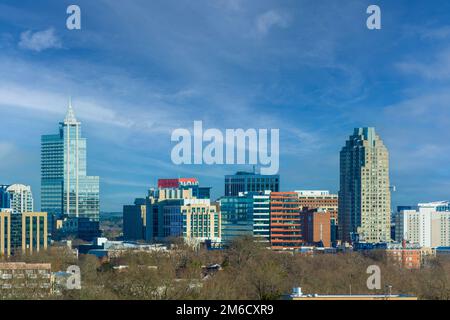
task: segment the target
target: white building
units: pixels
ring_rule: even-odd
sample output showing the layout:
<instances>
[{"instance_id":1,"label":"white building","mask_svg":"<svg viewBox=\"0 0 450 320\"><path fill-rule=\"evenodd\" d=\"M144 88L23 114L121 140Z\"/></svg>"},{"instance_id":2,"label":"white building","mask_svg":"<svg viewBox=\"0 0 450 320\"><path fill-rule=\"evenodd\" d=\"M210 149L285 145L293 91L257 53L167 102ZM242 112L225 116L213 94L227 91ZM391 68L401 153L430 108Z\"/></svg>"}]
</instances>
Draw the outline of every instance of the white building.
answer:
<instances>
[{"instance_id":1,"label":"white building","mask_svg":"<svg viewBox=\"0 0 450 320\"><path fill-rule=\"evenodd\" d=\"M326 196L330 196L330 192L327 190L297 190L294 192L298 193L299 197L311 197Z\"/></svg>"},{"instance_id":2,"label":"white building","mask_svg":"<svg viewBox=\"0 0 450 320\"><path fill-rule=\"evenodd\" d=\"M417 243L424 247L429 247L450 246L450 202L446 201L442 201L438 202L424 203L419 204L416 210L403 210L396 214L396 240L400 241L404 239L411 243Z\"/></svg>"},{"instance_id":3,"label":"white building","mask_svg":"<svg viewBox=\"0 0 450 320\"><path fill-rule=\"evenodd\" d=\"M21 213L26 212L34 212L33 203L33 198L30 186L19 184L14 184L9 186L5 191L10 194L10 208L15 212Z\"/></svg>"}]
</instances>

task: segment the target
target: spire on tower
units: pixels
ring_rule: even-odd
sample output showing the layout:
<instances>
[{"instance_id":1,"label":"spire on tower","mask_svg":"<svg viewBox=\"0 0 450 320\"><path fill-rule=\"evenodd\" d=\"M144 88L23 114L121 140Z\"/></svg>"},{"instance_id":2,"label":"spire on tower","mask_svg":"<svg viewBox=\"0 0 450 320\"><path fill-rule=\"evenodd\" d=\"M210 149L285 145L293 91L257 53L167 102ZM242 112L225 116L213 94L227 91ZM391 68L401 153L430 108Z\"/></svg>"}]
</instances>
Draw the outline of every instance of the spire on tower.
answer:
<instances>
[{"instance_id":1,"label":"spire on tower","mask_svg":"<svg viewBox=\"0 0 450 320\"><path fill-rule=\"evenodd\" d=\"M64 122L65 123L73 124L78 123L76 118L75 115L74 111L72 107L72 97L69 97L69 105Z\"/></svg>"}]
</instances>

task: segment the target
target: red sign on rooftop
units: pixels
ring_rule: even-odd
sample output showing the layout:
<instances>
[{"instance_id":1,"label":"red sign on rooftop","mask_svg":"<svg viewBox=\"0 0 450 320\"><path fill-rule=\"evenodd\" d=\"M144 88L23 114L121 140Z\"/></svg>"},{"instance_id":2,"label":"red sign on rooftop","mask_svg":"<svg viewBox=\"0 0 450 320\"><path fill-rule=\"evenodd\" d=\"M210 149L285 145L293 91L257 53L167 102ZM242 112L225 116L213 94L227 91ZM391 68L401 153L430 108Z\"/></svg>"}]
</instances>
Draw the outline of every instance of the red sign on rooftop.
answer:
<instances>
[{"instance_id":1,"label":"red sign on rooftop","mask_svg":"<svg viewBox=\"0 0 450 320\"><path fill-rule=\"evenodd\" d=\"M198 185L198 180L195 178L179 178L177 179L158 179L158 188L177 188L181 186L194 185Z\"/></svg>"}]
</instances>

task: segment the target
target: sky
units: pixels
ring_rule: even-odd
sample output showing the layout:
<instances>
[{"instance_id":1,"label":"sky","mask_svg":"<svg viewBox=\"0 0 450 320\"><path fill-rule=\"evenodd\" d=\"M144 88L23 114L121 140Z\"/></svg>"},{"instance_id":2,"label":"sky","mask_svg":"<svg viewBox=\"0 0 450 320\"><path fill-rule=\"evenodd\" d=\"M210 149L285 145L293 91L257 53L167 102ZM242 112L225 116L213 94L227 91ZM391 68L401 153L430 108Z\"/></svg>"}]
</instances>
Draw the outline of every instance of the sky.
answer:
<instances>
[{"instance_id":1,"label":"sky","mask_svg":"<svg viewBox=\"0 0 450 320\"><path fill-rule=\"evenodd\" d=\"M280 170L282 190L321 189L337 192L339 188L339 151L355 127L374 126L389 150L391 183L397 187L392 199L394 205L412 205L421 202L450 199L450 1L398 0L394 1L358 0L151 0L80 0L64 1L0 0L0 184L20 183L32 185L36 208L40 208L40 135L57 133L59 122L63 120L71 95L77 119L82 122L82 133L88 142L88 174L101 176L101 211L121 211L123 205L145 195L148 188L155 186L158 178L197 177L203 186L212 186L213 197L223 195L225 174L231 174L238 170L252 170L249 166L225 165L174 165L171 160L171 133L176 127L192 130L194 121L201 120L205 128L280 129ZM382 30L367 30L367 8L371 3L381 7ZM81 7L81 30L68 30L66 9L71 3Z\"/></svg>"}]
</instances>

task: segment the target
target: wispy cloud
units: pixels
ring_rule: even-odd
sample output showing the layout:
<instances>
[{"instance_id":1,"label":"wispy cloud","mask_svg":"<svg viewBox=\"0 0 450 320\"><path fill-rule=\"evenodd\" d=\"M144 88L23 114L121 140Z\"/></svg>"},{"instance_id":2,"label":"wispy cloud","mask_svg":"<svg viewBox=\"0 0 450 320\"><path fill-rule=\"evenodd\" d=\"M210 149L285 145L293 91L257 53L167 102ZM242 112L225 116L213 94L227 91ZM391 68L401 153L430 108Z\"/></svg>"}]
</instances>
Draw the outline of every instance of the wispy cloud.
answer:
<instances>
[{"instance_id":1,"label":"wispy cloud","mask_svg":"<svg viewBox=\"0 0 450 320\"><path fill-rule=\"evenodd\" d=\"M429 40L444 40L450 38L450 26L440 26L442 27L434 28L424 28L419 31L421 38Z\"/></svg>"},{"instance_id":2,"label":"wispy cloud","mask_svg":"<svg viewBox=\"0 0 450 320\"><path fill-rule=\"evenodd\" d=\"M448 49L438 52L430 62L421 62L414 59L410 59L406 61L397 64L397 68L404 73L408 75L418 75L428 80L445 80L450 79L450 47Z\"/></svg>"},{"instance_id":3,"label":"wispy cloud","mask_svg":"<svg viewBox=\"0 0 450 320\"><path fill-rule=\"evenodd\" d=\"M30 50L37 52L40 52L44 50L51 49L57 49L62 47L61 41L56 34L54 28L50 28L48 29L34 32L30 30L24 31L20 36L19 47L23 49Z\"/></svg>"},{"instance_id":4,"label":"wispy cloud","mask_svg":"<svg viewBox=\"0 0 450 320\"><path fill-rule=\"evenodd\" d=\"M289 23L289 15L285 13L274 10L270 10L258 16L255 23L258 34L263 36L267 34L269 31L275 27L284 28L288 27Z\"/></svg>"}]
</instances>

